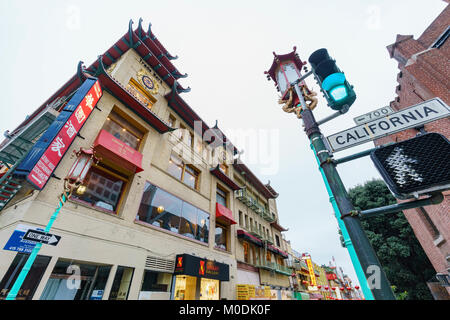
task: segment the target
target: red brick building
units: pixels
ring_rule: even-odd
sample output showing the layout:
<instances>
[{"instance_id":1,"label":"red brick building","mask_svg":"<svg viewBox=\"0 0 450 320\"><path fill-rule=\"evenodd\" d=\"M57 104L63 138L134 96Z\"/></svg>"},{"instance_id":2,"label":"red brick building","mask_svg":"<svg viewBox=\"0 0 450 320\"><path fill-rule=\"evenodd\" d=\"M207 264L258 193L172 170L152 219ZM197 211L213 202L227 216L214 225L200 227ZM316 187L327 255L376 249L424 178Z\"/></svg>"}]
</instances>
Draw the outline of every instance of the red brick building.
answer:
<instances>
[{"instance_id":1,"label":"red brick building","mask_svg":"<svg viewBox=\"0 0 450 320\"><path fill-rule=\"evenodd\" d=\"M397 35L395 42L387 47L390 57L398 61L399 72L397 76L398 85L396 89L397 98L389 104L396 111L435 97L442 99L446 104L450 106L450 42L449 38L450 28L450 5L447 6L418 39L414 39L412 35ZM450 191L445 191L443 201L440 205L428 206L404 211L406 217L412 227L417 238L421 244L437 273L449 274L450 270ZM377 140L376 145L384 144L390 142L399 142L413 137L421 131L441 133L450 139L450 118L445 118L426 124L422 127L411 129ZM427 283L436 299L449 299L450 287L444 287L434 280Z\"/></svg>"}]
</instances>

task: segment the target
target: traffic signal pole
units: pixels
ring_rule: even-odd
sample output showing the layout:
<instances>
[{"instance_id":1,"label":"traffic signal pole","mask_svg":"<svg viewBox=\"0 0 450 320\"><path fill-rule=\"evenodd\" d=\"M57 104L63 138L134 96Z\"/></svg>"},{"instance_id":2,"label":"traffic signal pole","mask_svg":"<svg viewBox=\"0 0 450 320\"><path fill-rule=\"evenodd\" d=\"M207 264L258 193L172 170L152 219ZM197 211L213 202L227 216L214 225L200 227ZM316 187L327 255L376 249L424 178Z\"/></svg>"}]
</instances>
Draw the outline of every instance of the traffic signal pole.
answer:
<instances>
[{"instance_id":1,"label":"traffic signal pole","mask_svg":"<svg viewBox=\"0 0 450 320\"><path fill-rule=\"evenodd\" d=\"M305 131L315 152L320 166L328 184L337 206L341 214L340 218L345 226L366 279L371 280L369 286L375 300L395 300L395 297L391 289L390 284L372 247L362 227L358 216L353 214L356 212L350 200L344 185L336 169L336 165L330 156L330 152L323 141L322 134L311 110L307 108L303 96L300 91L296 82L294 86L302 104L302 117Z\"/></svg>"}]
</instances>

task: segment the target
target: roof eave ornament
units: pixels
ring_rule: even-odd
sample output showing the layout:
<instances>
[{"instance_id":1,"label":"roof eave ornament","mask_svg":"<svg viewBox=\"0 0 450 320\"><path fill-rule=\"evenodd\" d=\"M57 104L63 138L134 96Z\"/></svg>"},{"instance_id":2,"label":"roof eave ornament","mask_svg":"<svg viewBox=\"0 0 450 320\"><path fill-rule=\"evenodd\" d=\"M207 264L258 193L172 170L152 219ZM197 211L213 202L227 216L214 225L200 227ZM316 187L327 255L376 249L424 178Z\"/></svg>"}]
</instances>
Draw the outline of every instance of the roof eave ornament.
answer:
<instances>
[{"instance_id":1,"label":"roof eave ornament","mask_svg":"<svg viewBox=\"0 0 450 320\"><path fill-rule=\"evenodd\" d=\"M132 48L133 46L133 28L132 30L133 21L134 20L130 19L129 24L129 31L128 29L129 37L129 47Z\"/></svg>"},{"instance_id":2,"label":"roof eave ornament","mask_svg":"<svg viewBox=\"0 0 450 320\"><path fill-rule=\"evenodd\" d=\"M148 31L147 33L151 40L155 40L157 38L153 35L152 37L151 28L152 24L150 22L149 24Z\"/></svg>"}]
</instances>

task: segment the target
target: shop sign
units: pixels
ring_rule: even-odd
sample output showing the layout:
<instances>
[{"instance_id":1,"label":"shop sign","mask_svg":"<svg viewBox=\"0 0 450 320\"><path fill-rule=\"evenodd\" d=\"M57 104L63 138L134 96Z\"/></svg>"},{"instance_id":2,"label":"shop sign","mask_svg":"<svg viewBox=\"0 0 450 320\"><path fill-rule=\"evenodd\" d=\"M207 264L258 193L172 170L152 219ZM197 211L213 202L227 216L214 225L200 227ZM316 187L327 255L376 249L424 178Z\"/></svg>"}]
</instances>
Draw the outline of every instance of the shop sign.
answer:
<instances>
[{"instance_id":1,"label":"shop sign","mask_svg":"<svg viewBox=\"0 0 450 320\"><path fill-rule=\"evenodd\" d=\"M237 300L249 300L249 290L248 285L236 285L237 296Z\"/></svg>"},{"instance_id":2,"label":"shop sign","mask_svg":"<svg viewBox=\"0 0 450 320\"><path fill-rule=\"evenodd\" d=\"M24 175L34 188L40 190L44 187L73 141L84 124L102 95L100 84L97 79L87 79L80 87L77 92L70 100L55 120L37 142L16 170L15 175Z\"/></svg>"},{"instance_id":3,"label":"shop sign","mask_svg":"<svg viewBox=\"0 0 450 320\"><path fill-rule=\"evenodd\" d=\"M326 274L327 280L333 280L337 279L337 275L333 273L329 274Z\"/></svg>"},{"instance_id":4,"label":"shop sign","mask_svg":"<svg viewBox=\"0 0 450 320\"><path fill-rule=\"evenodd\" d=\"M28 225L19 224L15 229L7 242L2 250L7 250L20 252L25 253L31 253L37 243L35 241L27 240L23 239L28 230L43 230L43 229Z\"/></svg>"},{"instance_id":5,"label":"shop sign","mask_svg":"<svg viewBox=\"0 0 450 320\"><path fill-rule=\"evenodd\" d=\"M308 267L309 275L311 280L311 284L313 287L317 285L316 281L316 277L314 271L311 258L310 257L306 257L305 259Z\"/></svg>"},{"instance_id":6,"label":"shop sign","mask_svg":"<svg viewBox=\"0 0 450 320\"><path fill-rule=\"evenodd\" d=\"M226 264L216 262L211 260L205 259L186 254L176 256L174 274L190 275L191 276L208 278L223 281L229 281L229 266Z\"/></svg>"}]
</instances>

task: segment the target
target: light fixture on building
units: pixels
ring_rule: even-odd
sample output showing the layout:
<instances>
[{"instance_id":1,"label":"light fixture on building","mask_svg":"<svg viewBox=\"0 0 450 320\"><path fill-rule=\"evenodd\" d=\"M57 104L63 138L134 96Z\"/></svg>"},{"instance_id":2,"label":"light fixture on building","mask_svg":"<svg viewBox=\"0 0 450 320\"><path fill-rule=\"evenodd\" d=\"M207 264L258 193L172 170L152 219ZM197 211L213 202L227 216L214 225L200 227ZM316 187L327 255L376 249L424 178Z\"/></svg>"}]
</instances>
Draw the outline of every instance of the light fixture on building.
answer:
<instances>
[{"instance_id":1,"label":"light fixture on building","mask_svg":"<svg viewBox=\"0 0 450 320\"><path fill-rule=\"evenodd\" d=\"M77 187L83 184L85 178L89 170L93 164L97 164L100 159L96 157L95 152L92 148L86 149L80 148L80 151L74 151L77 157L68 174L65 179L68 183L70 185Z\"/></svg>"},{"instance_id":2,"label":"light fixture on building","mask_svg":"<svg viewBox=\"0 0 450 320\"><path fill-rule=\"evenodd\" d=\"M158 206L157 209L157 211L160 215L163 211L164 213L165 208L162 206Z\"/></svg>"},{"instance_id":3,"label":"light fixture on building","mask_svg":"<svg viewBox=\"0 0 450 320\"><path fill-rule=\"evenodd\" d=\"M81 185L77 188L76 192L77 194L82 195L84 194L86 190L86 186L85 185Z\"/></svg>"}]
</instances>

